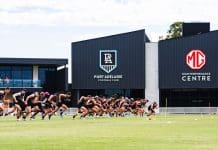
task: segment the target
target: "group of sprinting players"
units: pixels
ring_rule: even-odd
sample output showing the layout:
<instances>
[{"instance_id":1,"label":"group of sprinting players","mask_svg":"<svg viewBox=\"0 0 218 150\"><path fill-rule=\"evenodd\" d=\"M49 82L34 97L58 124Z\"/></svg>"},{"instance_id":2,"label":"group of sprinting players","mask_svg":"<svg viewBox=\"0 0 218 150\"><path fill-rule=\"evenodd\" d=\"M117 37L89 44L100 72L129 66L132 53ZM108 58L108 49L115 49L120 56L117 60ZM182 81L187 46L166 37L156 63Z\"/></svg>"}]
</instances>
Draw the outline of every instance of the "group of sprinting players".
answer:
<instances>
[{"instance_id":1,"label":"group of sprinting players","mask_svg":"<svg viewBox=\"0 0 218 150\"><path fill-rule=\"evenodd\" d=\"M155 115L155 110L158 109L158 104L155 102L151 102L147 99L137 99L135 100L131 98L120 96L115 94L111 98L107 98L103 96L97 96L93 97L90 95L81 97L78 102L78 113L74 115L73 116L74 119L78 114L80 114L80 118L83 118L90 115L97 116L102 116L106 114L111 117L116 116L124 116L127 114L131 114L129 113L143 117L144 113L146 112L149 119L150 121L152 115Z\"/></svg>"},{"instance_id":2,"label":"group of sprinting players","mask_svg":"<svg viewBox=\"0 0 218 150\"><path fill-rule=\"evenodd\" d=\"M7 116L13 113L17 115L16 116L17 120L22 120L20 119L26 120L27 117L30 117L31 120L34 119L37 114L39 113L43 114L41 116L43 120L47 115L49 119L50 120L53 115L55 115L58 110L60 111L60 116L62 116L64 112L68 109L67 104L71 99L71 93L67 92L67 93L62 92L58 93L50 94L47 92L34 92L27 95L27 91L23 90L19 92L12 94L12 92L10 88L5 88L5 90L0 90L0 101L1 99L2 103L0 106L0 114L6 116ZM12 105L12 109L8 109L10 105Z\"/></svg>"},{"instance_id":3,"label":"group of sprinting players","mask_svg":"<svg viewBox=\"0 0 218 150\"><path fill-rule=\"evenodd\" d=\"M68 109L67 105L71 100L71 92L62 92L51 94L48 92L34 92L28 94L26 90L22 90L18 92L12 94L11 88L5 88L5 90L0 90L0 99L2 102L0 105L0 115L7 116L11 114L15 114L18 121L21 120L25 120L29 117L32 121L38 113L42 113L40 114L43 121L47 115L49 120L59 111L62 118L64 112ZM125 116L125 115L130 113L136 115L143 116L146 111L149 120L151 120L151 115L155 115L155 111L158 107L157 102L151 102L147 99L130 99L126 97L119 96L115 94L111 97L107 98L103 96L97 96L93 97L90 95L86 96L82 96L78 101L78 112L72 116L74 118L80 114L80 118L84 118L87 116L100 116L107 115L111 117ZM12 109L8 109L10 105L12 105Z\"/></svg>"}]
</instances>

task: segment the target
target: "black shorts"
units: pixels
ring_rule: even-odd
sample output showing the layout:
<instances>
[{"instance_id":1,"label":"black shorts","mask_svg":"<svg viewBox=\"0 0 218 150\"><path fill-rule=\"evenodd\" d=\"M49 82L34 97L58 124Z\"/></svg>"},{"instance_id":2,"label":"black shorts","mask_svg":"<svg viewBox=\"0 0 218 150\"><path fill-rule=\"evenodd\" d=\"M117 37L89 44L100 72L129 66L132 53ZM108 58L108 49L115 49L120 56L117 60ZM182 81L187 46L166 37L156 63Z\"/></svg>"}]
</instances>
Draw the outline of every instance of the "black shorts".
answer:
<instances>
[{"instance_id":1,"label":"black shorts","mask_svg":"<svg viewBox=\"0 0 218 150\"><path fill-rule=\"evenodd\" d=\"M149 105L148 110L150 113L155 113L154 109L152 109Z\"/></svg>"},{"instance_id":2,"label":"black shorts","mask_svg":"<svg viewBox=\"0 0 218 150\"><path fill-rule=\"evenodd\" d=\"M38 103L32 103L31 107L40 106L42 104Z\"/></svg>"},{"instance_id":3,"label":"black shorts","mask_svg":"<svg viewBox=\"0 0 218 150\"><path fill-rule=\"evenodd\" d=\"M28 101L27 106L29 106L33 107L33 105L32 101Z\"/></svg>"},{"instance_id":4,"label":"black shorts","mask_svg":"<svg viewBox=\"0 0 218 150\"><path fill-rule=\"evenodd\" d=\"M9 107L12 107L17 103L13 102L11 103L9 103Z\"/></svg>"},{"instance_id":5,"label":"black shorts","mask_svg":"<svg viewBox=\"0 0 218 150\"><path fill-rule=\"evenodd\" d=\"M63 103L62 102L58 102L57 105L57 107L61 107Z\"/></svg>"},{"instance_id":6,"label":"black shorts","mask_svg":"<svg viewBox=\"0 0 218 150\"><path fill-rule=\"evenodd\" d=\"M52 104L49 102L45 102L44 104L44 108L49 109L47 108L52 108Z\"/></svg>"},{"instance_id":7,"label":"black shorts","mask_svg":"<svg viewBox=\"0 0 218 150\"><path fill-rule=\"evenodd\" d=\"M148 105L148 111L151 111L152 110L150 105L149 107Z\"/></svg>"},{"instance_id":8,"label":"black shorts","mask_svg":"<svg viewBox=\"0 0 218 150\"><path fill-rule=\"evenodd\" d=\"M87 105L88 110L89 109L92 109L95 105L91 104L93 105Z\"/></svg>"},{"instance_id":9,"label":"black shorts","mask_svg":"<svg viewBox=\"0 0 218 150\"><path fill-rule=\"evenodd\" d=\"M136 106L133 106L130 108L135 109L136 109Z\"/></svg>"},{"instance_id":10,"label":"black shorts","mask_svg":"<svg viewBox=\"0 0 218 150\"><path fill-rule=\"evenodd\" d=\"M80 103L80 104L77 105L78 109L79 109L84 106Z\"/></svg>"},{"instance_id":11,"label":"black shorts","mask_svg":"<svg viewBox=\"0 0 218 150\"><path fill-rule=\"evenodd\" d=\"M68 101L64 100L62 100L62 101L57 103L57 106L60 107L64 104L65 105L67 105Z\"/></svg>"},{"instance_id":12,"label":"black shorts","mask_svg":"<svg viewBox=\"0 0 218 150\"><path fill-rule=\"evenodd\" d=\"M25 110L26 106L24 102L22 101L18 101L16 104L20 106L23 112Z\"/></svg>"}]
</instances>

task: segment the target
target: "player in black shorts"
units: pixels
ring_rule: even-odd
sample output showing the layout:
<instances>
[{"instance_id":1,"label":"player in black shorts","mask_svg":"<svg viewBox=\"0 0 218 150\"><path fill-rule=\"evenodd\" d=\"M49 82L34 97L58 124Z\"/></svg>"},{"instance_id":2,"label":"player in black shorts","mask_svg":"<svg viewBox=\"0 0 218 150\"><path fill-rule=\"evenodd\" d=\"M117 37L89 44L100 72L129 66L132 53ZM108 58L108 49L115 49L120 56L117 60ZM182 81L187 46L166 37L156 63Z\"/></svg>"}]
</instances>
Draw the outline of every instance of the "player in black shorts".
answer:
<instances>
[{"instance_id":1,"label":"player in black shorts","mask_svg":"<svg viewBox=\"0 0 218 150\"><path fill-rule=\"evenodd\" d=\"M51 95L47 92L43 93L45 94L42 103L43 101L43 109L44 113L42 115L42 120L44 120L44 118L45 118L47 114L49 114L48 117L49 115L49 120L50 120L53 107L54 102L56 97L56 95L51 94Z\"/></svg>"},{"instance_id":2,"label":"player in black shorts","mask_svg":"<svg viewBox=\"0 0 218 150\"><path fill-rule=\"evenodd\" d=\"M33 111L36 112L34 111L39 111L39 108L37 107L40 102L39 101L39 92L35 92L30 95L28 96L27 97L25 101L26 109L26 114L24 118L23 117L24 121L28 115ZM30 118L30 119L34 119L32 118L34 117Z\"/></svg>"},{"instance_id":3,"label":"player in black shorts","mask_svg":"<svg viewBox=\"0 0 218 150\"><path fill-rule=\"evenodd\" d=\"M147 117L148 115L149 120L151 120L151 116L154 115L155 115L155 109L159 108L158 107L158 104L156 102L152 102L148 107L148 112Z\"/></svg>"},{"instance_id":4,"label":"player in black shorts","mask_svg":"<svg viewBox=\"0 0 218 150\"><path fill-rule=\"evenodd\" d=\"M45 112L42 117L43 120L46 116L47 114L48 116L49 121L54 113L54 111L57 106L58 100L58 95L60 94L56 93L53 93L55 94L51 94L48 99L47 102L49 106L49 108L45 109Z\"/></svg>"},{"instance_id":5,"label":"player in black shorts","mask_svg":"<svg viewBox=\"0 0 218 150\"><path fill-rule=\"evenodd\" d=\"M44 109L43 104L44 106L43 102L46 98L47 100L48 94L48 92L40 92L39 96L38 97L34 99L33 104L33 108L32 106L31 112L33 112L30 118L31 120L36 118L35 117L40 111L42 113L42 117L44 113Z\"/></svg>"},{"instance_id":6,"label":"player in black shorts","mask_svg":"<svg viewBox=\"0 0 218 150\"><path fill-rule=\"evenodd\" d=\"M88 97L82 96L81 96L77 103L78 110L76 114L73 115L73 118L77 118L75 117L80 113L81 113L83 114L79 117L81 118L86 116L87 113L88 115L88 108L86 108L86 104L89 99L91 99L91 95L86 96Z\"/></svg>"},{"instance_id":7,"label":"player in black shorts","mask_svg":"<svg viewBox=\"0 0 218 150\"><path fill-rule=\"evenodd\" d=\"M58 101L57 101L55 109L54 108L53 113L57 112L60 108L60 116L63 117L63 113L68 109L67 104L68 103L70 102L68 101L71 101L70 97L71 99L71 94L69 93L65 94L59 94L58 97Z\"/></svg>"},{"instance_id":8,"label":"player in black shorts","mask_svg":"<svg viewBox=\"0 0 218 150\"><path fill-rule=\"evenodd\" d=\"M14 107L7 113L4 115L8 115L16 111L14 110L17 110L17 119L19 122L21 114L25 115L25 110L26 106L24 102L25 98L25 94L26 94L25 90L23 90L19 92L13 94Z\"/></svg>"}]
</instances>

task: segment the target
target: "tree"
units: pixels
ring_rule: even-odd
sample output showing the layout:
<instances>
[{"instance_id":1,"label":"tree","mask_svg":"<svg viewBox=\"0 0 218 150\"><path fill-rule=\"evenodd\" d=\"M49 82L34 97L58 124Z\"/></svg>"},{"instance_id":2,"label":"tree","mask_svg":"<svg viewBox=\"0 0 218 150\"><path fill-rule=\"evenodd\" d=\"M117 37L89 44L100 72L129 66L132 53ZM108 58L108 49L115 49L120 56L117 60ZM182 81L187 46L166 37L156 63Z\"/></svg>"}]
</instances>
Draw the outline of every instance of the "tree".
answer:
<instances>
[{"instance_id":1,"label":"tree","mask_svg":"<svg viewBox=\"0 0 218 150\"><path fill-rule=\"evenodd\" d=\"M183 22L176 22L172 24L171 23L170 28L167 32L167 34L166 39L170 39L180 37L182 36L182 26Z\"/></svg>"}]
</instances>

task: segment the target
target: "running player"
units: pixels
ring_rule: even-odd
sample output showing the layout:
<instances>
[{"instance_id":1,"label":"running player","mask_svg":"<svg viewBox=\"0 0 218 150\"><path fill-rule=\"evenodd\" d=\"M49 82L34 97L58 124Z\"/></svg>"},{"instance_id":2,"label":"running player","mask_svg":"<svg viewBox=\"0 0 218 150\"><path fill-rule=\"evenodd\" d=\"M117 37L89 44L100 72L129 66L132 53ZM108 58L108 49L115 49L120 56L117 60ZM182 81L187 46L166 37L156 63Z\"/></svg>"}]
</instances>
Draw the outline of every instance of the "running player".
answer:
<instances>
[{"instance_id":1,"label":"running player","mask_svg":"<svg viewBox=\"0 0 218 150\"><path fill-rule=\"evenodd\" d=\"M74 118L80 113L82 113L82 116L81 114L80 118L85 117L88 113L88 108L86 107L86 103L90 98L91 100L91 95L86 96L88 97L83 96L82 95L78 101L77 105L78 109L77 113L73 115L73 119Z\"/></svg>"},{"instance_id":2,"label":"running player","mask_svg":"<svg viewBox=\"0 0 218 150\"><path fill-rule=\"evenodd\" d=\"M35 92L33 93L26 98L25 103L27 107L26 108L26 115L22 118L25 120L28 115L33 111L34 112L40 111L39 107L38 106L40 102L39 101L39 92ZM30 118L31 119L35 118L34 117L33 114Z\"/></svg>"},{"instance_id":3,"label":"running player","mask_svg":"<svg viewBox=\"0 0 218 150\"><path fill-rule=\"evenodd\" d=\"M154 115L155 115L155 109L159 108L158 107L157 103L156 102L152 102L148 107L148 112L147 117L148 115L149 120L151 120L151 116Z\"/></svg>"},{"instance_id":4,"label":"running player","mask_svg":"<svg viewBox=\"0 0 218 150\"><path fill-rule=\"evenodd\" d=\"M68 94L60 94L58 95L58 99L55 109L53 110L53 114L59 110L60 108L60 116L63 117L63 113L68 109L67 104L71 99L70 99L71 97L71 93L66 93Z\"/></svg>"},{"instance_id":5,"label":"running player","mask_svg":"<svg viewBox=\"0 0 218 150\"><path fill-rule=\"evenodd\" d=\"M9 110L9 107L10 103L13 103L13 96L10 88L8 86L6 89L5 87L4 93L3 100L2 98L3 105L3 109L7 111Z\"/></svg>"},{"instance_id":6,"label":"running player","mask_svg":"<svg viewBox=\"0 0 218 150\"><path fill-rule=\"evenodd\" d=\"M0 102L1 100L0 109L0 113L2 117L4 110L3 100L4 96L5 93L4 90L1 90L0 93Z\"/></svg>"},{"instance_id":7,"label":"running player","mask_svg":"<svg viewBox=\"0 0 218 150\"><path fill-rule=\"evenodd\" d=\"M44 119L48 113L48 116L49 120L50 120L52 113L54 103L55 105L56 95L52 94L51 95L47 92L45 92L45 96L43 102L43 108L44 112L42 116L42 120L44 120Z\"/></svg>"},{"instance_id":8,"label":"running player","mask_svg":"<svg viewBox=\"0 0 218 150\"><path fill-rule=\"evenodd\" d=\"M25 94L26 94L25 90L23 90L19 92L13 94L14 104L14 106L11 111L6 114L8 115L12 113L16 110L17 110L17 121L21 120L20 119L21 113L24 117L25 113L25 110L26 106L24 102L25 98Z\"/></svg>"}]
</instances>

